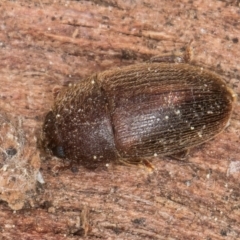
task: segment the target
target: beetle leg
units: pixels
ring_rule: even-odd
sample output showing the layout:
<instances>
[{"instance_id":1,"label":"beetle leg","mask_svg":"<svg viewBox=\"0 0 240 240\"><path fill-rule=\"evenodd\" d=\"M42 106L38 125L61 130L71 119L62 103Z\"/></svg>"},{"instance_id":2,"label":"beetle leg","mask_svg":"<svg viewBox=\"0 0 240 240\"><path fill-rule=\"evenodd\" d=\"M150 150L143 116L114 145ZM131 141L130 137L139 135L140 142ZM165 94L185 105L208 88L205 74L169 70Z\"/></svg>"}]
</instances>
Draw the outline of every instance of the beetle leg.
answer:
<instances>
[{"instance_id":1,"label":"beetle leg","mask_svg":"<svg viewBox=\"0 0 240 240\"><path fill-rule=\"evenodd\" d=\"M151 172L155 170L155 168L153 164L150 164L152 163L147 160L145 159L143 160L141 165L145 167L150 171L151 171Z\"/></svg>"},{"instance_id":2,"label":"beetle leg","mask_svg":"<svg viewBox=\"0 0 240 240\"><path fill-rule=\"evenodd\" d=\"M185 48L184 53L180 54L164 55L158 55L151 58L150 60L151 64L153 62L158 62L175 63L190 63L192 56L192 49L191 47L192 39L187 45Z\"/></svg>"},{"instance_id":3,"label":"beetle leg","mask_svg":"<svg viewBox=\"0 0 240 240\"><path fill-rule=\"evenodd\" d=\"M73 166L73 161L68 161L64 163L65 164L60 166L56 166L51 170L55 173L56 173L64 171L72 168Z\"/></svg>"},{"instance_id":4,"label":"beetle leg","mask_svg":"<svg viewBox=\"0 0 240 240\"><path fill-rule=\"evenodd\" d=\"M187 160L188 155L189 153L189 149L185 149L187 150L184 150L180 152L170 155L168 156L174 158L176 160L184 161Z\"/></svg>"},{"instance_id":5,"label":"beetle leg","mask_svg":"<svg viewBox=\"0 0 240 240\"><path fill-rule=\"evenodd\" d=\"M120 162L121 163L128 166L137 166L135 165L146 168L150 171L152 172L155 168L148 160L139 158L134 158L128 159L123 158L119 159Z\"/></svg>"}]
</instances>

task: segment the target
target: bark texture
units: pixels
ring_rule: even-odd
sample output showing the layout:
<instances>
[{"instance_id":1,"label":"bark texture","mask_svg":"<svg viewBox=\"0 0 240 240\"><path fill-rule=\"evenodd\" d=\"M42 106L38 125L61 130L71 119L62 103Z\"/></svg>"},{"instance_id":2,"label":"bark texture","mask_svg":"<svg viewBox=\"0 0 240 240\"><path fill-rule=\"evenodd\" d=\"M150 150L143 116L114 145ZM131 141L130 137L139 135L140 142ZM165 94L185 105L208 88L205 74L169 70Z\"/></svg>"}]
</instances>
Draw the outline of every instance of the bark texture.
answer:
<instances>
[{"instance_id":1,"label":"bark texture","mask_svg":"<svg viewBox=\"0 0 240 240\"><path fill-rule=\"evenodd\" d=\"M143 168L115 165L111 165L107 168L90 171L80 166L73 171L67 170L55 173L56 166L60 165L59 160L45 156L36 148L44 117L51 107L54 97L54 91L71 83L75 83L95 72L99 72L110 68L143 62L154 56L180 49L193 39L194 56L193 61L217 72L222 75L228 84L239 96L240 90L240 18L239 1L218 1L198 0L194 1L142 0L115 0L69 1L31 0L7 1L3 0L0 4L0 94L0 185L1 189L0 196L0 231L2 239L162 239L240 239L240 233L240 161L239 157L240 115L240 106L237 100L229 127L213 140L191 150L188 162L180 162L169 158L153 159L152 163L156 171L150 172Z\"/></svg>"}]
</instances>

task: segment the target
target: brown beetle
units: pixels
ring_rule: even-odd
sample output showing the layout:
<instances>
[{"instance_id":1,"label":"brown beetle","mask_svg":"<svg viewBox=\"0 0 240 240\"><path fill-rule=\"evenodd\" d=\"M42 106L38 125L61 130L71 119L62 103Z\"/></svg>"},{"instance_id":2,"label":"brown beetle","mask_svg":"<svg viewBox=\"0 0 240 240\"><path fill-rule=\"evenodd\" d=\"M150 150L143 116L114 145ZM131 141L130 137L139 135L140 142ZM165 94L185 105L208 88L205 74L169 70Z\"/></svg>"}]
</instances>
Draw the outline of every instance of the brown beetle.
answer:
<instances>
[{"instance_id":1,"label":"brown beetle","mask_svg":"<svg viewBox=\"0 0 240 240\"><path fill-rule=\"evenodd\" d=\"M52 110L47 114L43 128L43 136L44 144L55 156L76 162L88 168L93 168L114 160L119 160L134 164L140 162L148 157L159 155L173 155L185 151L214 137L226 127L232 112L234 97L234 93L218 75L202 68L183 63L144 63L111 70L95 74L75 85L70 86L62 91L57 95Z\"/></svg>"}]
</instances>

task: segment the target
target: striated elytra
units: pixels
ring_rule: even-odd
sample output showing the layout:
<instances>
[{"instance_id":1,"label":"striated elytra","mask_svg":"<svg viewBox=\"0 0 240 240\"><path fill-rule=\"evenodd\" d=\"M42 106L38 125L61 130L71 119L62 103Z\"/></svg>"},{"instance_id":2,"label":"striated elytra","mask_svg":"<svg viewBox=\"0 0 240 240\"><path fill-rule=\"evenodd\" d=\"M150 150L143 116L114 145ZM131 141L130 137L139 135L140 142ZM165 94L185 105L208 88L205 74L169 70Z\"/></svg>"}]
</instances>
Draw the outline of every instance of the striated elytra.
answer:
<instances>
[{"instance_id":1,"label":"striated elytra","mask_svg":"<svg viewBox=\"0 0 240 240\"><path fill-rule=\"evenodd\" d=\"M111 161L121 160L130 163L139 163L143 159L158 155L174 155L187 150L212 138L222 131L227 125L231 115L235 94L218 75L202 68L183 63L144 63L106 71L93 75L77 84L69 86L58 93L51 111L47 114L43 128L43 143L55 156L76 162L88 168L93 168Z\"/></svg>"}]
</instances>

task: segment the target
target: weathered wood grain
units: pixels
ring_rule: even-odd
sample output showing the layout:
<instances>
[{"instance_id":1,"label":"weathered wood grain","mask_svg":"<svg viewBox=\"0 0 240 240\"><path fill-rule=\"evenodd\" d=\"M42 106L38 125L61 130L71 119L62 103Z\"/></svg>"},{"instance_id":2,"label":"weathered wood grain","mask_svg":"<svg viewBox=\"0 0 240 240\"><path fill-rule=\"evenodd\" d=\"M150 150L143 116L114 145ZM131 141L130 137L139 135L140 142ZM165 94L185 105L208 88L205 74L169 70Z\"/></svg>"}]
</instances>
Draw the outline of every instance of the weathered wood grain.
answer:
<instances>
[{"instance_id":1,"label":"weathered wood grain","mask_svg":"<svg viewBox=\"0 0 240 240\"><path fill-rule=\"evenodd\" d=\"M179 162L170 158L156 159L152 162L156 169L152 174L143 168L122 166L110 166L109 168L90 171L80 167L74 172L68 170L55 174L54 170L59 161L40 154L36 144L44 117L52 105L54 89L78 81L89 75L109 68L142 62L153 56L181 49L193 38L194 62L214 70L221 74L239 96L240 90L240 42L239 1L209 1L205 0L187 1L173 1L161 0L139 1L130 0L80 1L21 0L17 1L0 1L0 111L12 129L0 127L1 140L0 145L3 157L6 149L12 146L18 149L18 153L12 158L1 158L1 189L0 220L2 239L77 239L85 237L89 239L240 239L240 187L239 183L240 169L239 148L240 120L240 107L237 101L229 128L213 140L192 150L188 162ZM45 183L36 182L39 166ZM29 181L32 185L23 185Z\"/></svg>"}]
</instances>

